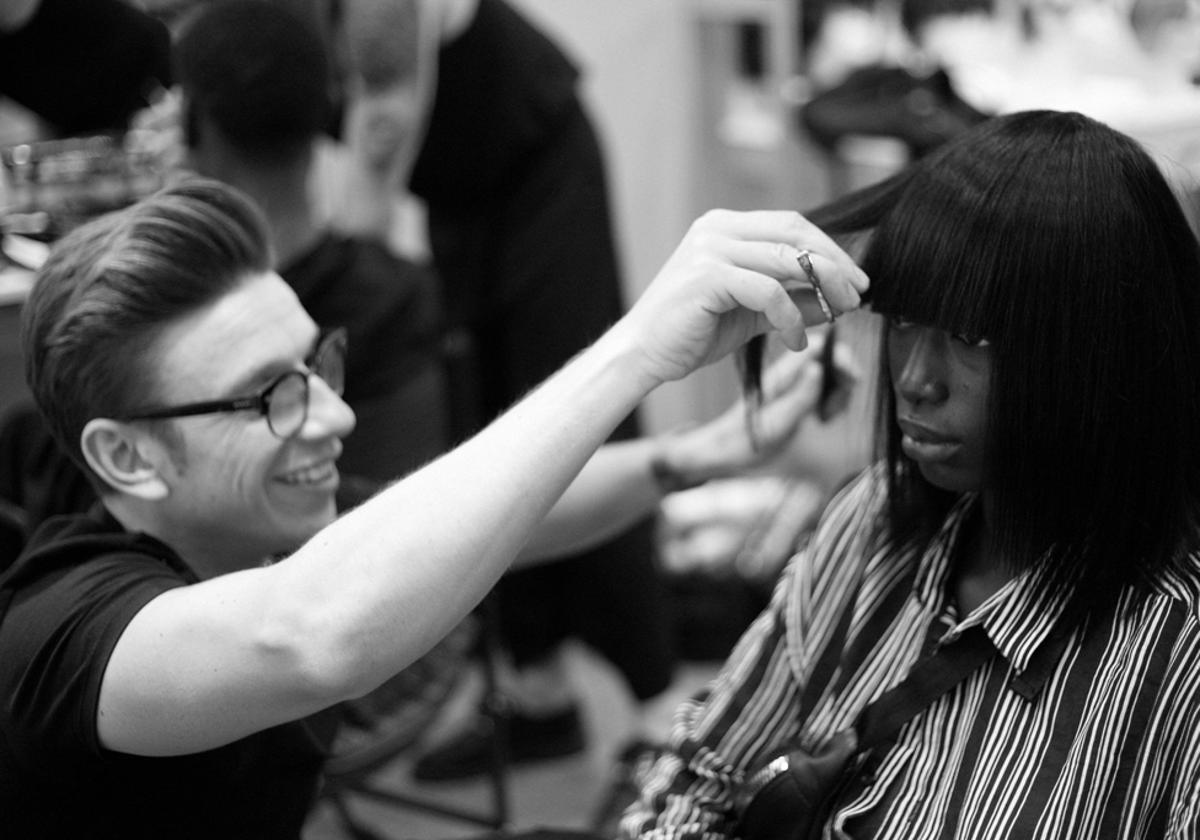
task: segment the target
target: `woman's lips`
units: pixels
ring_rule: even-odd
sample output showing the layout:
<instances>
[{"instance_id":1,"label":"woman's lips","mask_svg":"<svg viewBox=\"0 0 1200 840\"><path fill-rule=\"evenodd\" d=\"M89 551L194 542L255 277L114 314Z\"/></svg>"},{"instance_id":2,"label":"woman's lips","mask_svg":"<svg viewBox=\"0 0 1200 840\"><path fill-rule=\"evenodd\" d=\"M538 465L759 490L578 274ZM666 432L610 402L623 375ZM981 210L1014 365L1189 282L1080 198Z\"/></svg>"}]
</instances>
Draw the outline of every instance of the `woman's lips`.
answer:
<instances>
[{"instance_id":1,"label":"woman's lips","mask_svg":"<svg viewBox=\"0 0 1200 840\"><path fill-rule=\"evenodd\" d=\"M930 462L943 461L953 457L961 447L961 442L954 438L905 419L897 419L903 434L901 445L906 455L914 460Z\"/></svg>"}]
</instances>

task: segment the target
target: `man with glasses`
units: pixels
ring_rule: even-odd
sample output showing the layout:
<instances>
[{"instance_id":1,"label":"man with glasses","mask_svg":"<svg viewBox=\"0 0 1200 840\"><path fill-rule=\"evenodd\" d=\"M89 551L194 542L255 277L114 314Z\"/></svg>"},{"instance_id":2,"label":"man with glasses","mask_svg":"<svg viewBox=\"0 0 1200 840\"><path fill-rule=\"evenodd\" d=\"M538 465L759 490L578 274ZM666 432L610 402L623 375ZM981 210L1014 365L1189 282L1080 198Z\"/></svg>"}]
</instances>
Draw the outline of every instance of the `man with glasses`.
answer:
<instances>
[{"instance_id":1,"label":"man with glasses","mask_svg":"<svg viewBox=\"0 0 1200 840\"><path fill-rule=\"evenodd\" d=\"M297 838L316 791L327 732L322 710L372 689L427 650L474 607L520 551L554 553L581 530L604 531L643 511L660 494L643 444L622 445L591 458L616 423L656 386L721 357L755 333L774 328L794 350L804 343L804 320L779 281L801 279L798 249L811 249L828 298L840 311L856 307L866 279L844 253L796 213L713 213L698 221L639 301L602 338L474 438L336 519L339 441L354 428L354 414L340 398L343 345L337 333L324 337L272 266L262 221L248 200L215 181L189 180L76 230L58 244L41 270L23 314L23 342L31 391L59 443L90 473L103 501L91 514L48 521L0 581L0 808L5 837Z\"/></svg>"},{"instance_id":2,"label":"man with glasses","mask_svg":"<svg viewBox=\"0 0 1200 840\"><path fill-rule=\"evenodd\" d=\"M138 409L118 419L129 421L186 417L226 412L255 411L265 417L269 428L276 437L286 440L298 434L306 421L310 399L310 378L317 375L339 398L344 394L347 339L345 327L322 330L312 355L304 361L305 370L286 370L256 393L228 399L194 402L162 408Z\"/></svg>"}]
</instances>

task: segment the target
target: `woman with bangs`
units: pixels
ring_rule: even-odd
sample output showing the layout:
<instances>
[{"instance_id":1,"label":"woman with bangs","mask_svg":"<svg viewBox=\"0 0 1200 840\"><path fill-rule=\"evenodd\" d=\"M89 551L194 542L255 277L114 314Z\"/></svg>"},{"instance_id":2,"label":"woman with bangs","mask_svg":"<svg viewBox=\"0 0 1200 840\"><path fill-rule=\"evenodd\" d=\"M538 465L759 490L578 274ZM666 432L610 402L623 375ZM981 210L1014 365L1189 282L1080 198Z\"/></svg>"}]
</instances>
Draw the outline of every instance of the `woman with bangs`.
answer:
<instances>
[{"instance_id":1,"label":"woman with bangs","mask_svg":"<svg viewBox=\"0 0 1200 840\"><path fill-rule=\"evenodd\" d=\"M833 498L808 544L789 562L768 608L747 632L708 691L678 709L669 746L621 824L626 835L667 838L742 837L964 838L1200 838L1200 556L1196 532L1200 474L1200 247L1175 196L1154 162L1134 140L1080 114L1040 111L993 118L891 178L809 214L827 232L856 249L871 281L870 304L882 328L877 461ZM766 781L802 765L823 779L797 812L770 811L755 797Z\"/></svg>"}]
</instances>

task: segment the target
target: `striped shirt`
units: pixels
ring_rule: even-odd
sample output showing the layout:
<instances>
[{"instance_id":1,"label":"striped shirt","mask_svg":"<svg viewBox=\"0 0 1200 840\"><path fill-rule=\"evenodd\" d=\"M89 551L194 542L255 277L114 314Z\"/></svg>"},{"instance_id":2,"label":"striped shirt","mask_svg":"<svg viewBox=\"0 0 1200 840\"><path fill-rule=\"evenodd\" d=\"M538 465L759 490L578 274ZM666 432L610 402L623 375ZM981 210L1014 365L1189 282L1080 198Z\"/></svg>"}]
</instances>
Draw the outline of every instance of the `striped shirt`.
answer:
<instances>
[{"instance_id":1,"label":"striped shirt","mask_svg":"<svg viewBox=\"0 0 1200 840\"><path fill-rule=\"evenodd\" d=\"M1061 640L1051 634L1065 607L1033 570L1015 577L963 619L957 614L949 585L958 533L979 501L973 494L960 499L935 537L925 546L901 550L886 540L884 473L878 467L863 474L830 505L805 551L790 562L767 609L749 629L708 691L678 709L669 744L622 823L624 833L651 838L732 837L737 829L732 804L739 783L791 742L816 753L872 700L903 679L918 658L973 626L982 625L998 654L904 726L877 765L872 782L836 800L823 836L900 840L1034 838L1200 838L1200 559L1193 557L1195 575L1167 575L1136 609L1130 592L1119 608Z\"/></svg>"}]
</instances>

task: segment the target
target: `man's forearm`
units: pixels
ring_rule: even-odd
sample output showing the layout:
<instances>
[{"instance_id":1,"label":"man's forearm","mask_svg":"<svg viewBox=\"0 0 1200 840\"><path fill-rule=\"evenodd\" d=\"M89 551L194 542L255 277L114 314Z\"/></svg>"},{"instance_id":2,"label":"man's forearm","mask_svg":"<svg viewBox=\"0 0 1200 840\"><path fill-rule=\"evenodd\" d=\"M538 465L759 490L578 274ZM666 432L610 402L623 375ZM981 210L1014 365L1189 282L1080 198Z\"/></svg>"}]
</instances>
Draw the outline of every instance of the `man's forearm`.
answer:
<instances>
[{"instance_id":1,"label":"man's forearm","mask_svg":"<svg viewBox=\"0 0 1200 840\"><path fill-rule=\"evenodd\" d=\"M780 212L737 214L716 211L697 221L646 292L600 340L473 439L384 491L319 532L293 555L270 567L229 573L158 595L130 621L107 665L98 716L103 742L111 749L144 754L172 754L209 748L366 692L420 656L476 605L509 565L543 517L615 426L657 385L725 355L756 332L774 328L793 349L804 341L802 316L778 280L796 274L794 248L821 238L799 215ZM835 302L847 309L857 302L858 271L839 250L824 265Z\"/></svg>"},{"instance_id":2,"label":"man's forearm","mask_svg":"<svg viewBox=\"0 0 1200 840\"><path fill-rule=\"evenodd\" d=\"M230 573L163 593L144 607L129 625L108 666L99 727L106 746L126 752L166 755L207 749L369 691L419 657L456 625L487 593L564 489L624 416L658 383L643 368L633 342L612 331L469 441L368 500L322 530L295 553L272 566Z\"/></svg>"},{"instance_id":3,"label":"man's forearm","mask_svg":"<svg viewBox=\"0 0 1200 840\"><path fill-rule=\"evenodd\" d=\"M381 680L413 660L445 634L487 593L552 505L616 425L658 382L637 371L632 348L611 333L577 358L477 436L345 516L277 568L291 594L280 602L292 604L339 654L349 672L362 676L366 683ZM330 635L331 625L341 630Z\"/></svg>"}]
</instances>

